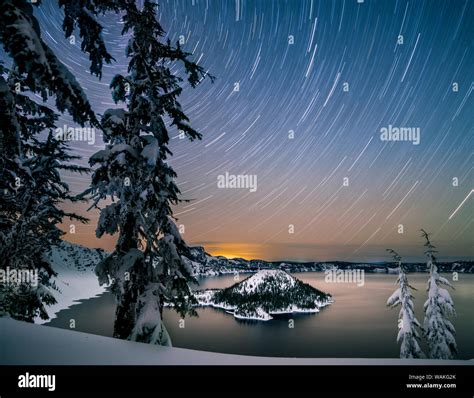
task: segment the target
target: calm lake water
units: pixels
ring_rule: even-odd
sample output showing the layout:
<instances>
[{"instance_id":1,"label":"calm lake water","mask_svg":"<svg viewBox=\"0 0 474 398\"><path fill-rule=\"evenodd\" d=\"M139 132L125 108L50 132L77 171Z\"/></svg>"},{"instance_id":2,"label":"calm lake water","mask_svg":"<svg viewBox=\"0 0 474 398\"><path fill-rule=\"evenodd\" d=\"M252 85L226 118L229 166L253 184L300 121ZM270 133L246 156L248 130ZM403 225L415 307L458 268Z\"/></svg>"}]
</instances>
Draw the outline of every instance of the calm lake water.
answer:
<instances>
[{"instance_id":1,"label":"calm lake water","mask_svg":"<svg viewBox=\"0 0 474 398\"><path fill-rule=\"evenodd\" d=\"M359 287L355 284L329 284L324 281L325 274L317 272L293 274L299 279L331 294L336 302L316 314L280 316L269 322L240 321L223 311L207 307L198 309L199 317L187 317L183 326L179 316L170 309L164 309L164 321L171 336L174 346L206 351L261 356L339 358L399 358L399 348L396 342L398 309L386 308L385 302L395 289L396 275L378 274L365 274L365 286ZM112 337L115 306L114 297L108 292L99 297L88 299L58 313L58 317L46 325L68 329L71 318L75 320L76 330ZM458 315L452 320L457 332L459 359L474 359L474 275L459 273L459 281L453 282L455 290L451 292ZM423 304L426 298L426 286L427 274L409 274L410 283L415 287L415 312L421 324L423 320ZM227 287L235 283L233 274L201 279L199 289ZM288 326L293 319L294 329ZM247 277L242 275L241 280Z\"/></svg>"}]
</instances>

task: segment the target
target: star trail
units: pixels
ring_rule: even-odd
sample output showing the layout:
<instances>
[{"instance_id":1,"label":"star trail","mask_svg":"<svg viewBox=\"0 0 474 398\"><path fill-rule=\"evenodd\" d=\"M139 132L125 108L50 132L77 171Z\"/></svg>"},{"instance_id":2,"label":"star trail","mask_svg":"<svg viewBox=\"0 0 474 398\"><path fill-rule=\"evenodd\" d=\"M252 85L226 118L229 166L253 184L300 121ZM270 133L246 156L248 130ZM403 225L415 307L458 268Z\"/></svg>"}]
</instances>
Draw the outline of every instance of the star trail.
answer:
<instances>
[{"instance_id":1,"label":"star trail","mask_svg":"<svg viewBox=\"0 0 474 398\"><path fill-rule=\"evenodd\" d=\"M473 258L473 137L474 5L473 1L280 0L160 0L160 20L172 42L180 41L187 52L217 78L214 84L205 80L195 89L186 87L180 100L194 127L203 134L203 141L189 143L173 130L171 163L178 174L177 182L185 201L174 210L188 243L204 245L213 254L272 260L387 260L385 248L394 248L408 259L422 259L423 250L420 227L432 232L442 258ZM45 1L35 12L42 26L43 38L81 83L95 111L99 114L114 106L108 86L115 73L126 73L126 37L120 36L122 25L119 15L101 16L106 46L117 61L104 67L102 80L90 75L88 58L80 50L80 38L65 38L61 28L62 14L55 1ZM66 239L93 247L112 248L114 238L95 239L96 213L88 213L91 223L77 226L73 235L65 222ZM219 188L219 175L256 176L257 190ZM94 145L73 141L70 146L86 165L88 157L104 145L99 134ZM65 176L75 193L87 188L89 176ZM71 123L67 115L63 115L58 124ZM389 139L381 139L383 128L390 132ZM419 131L419 143L412 139Z\"/></svg>"}]
</instances>

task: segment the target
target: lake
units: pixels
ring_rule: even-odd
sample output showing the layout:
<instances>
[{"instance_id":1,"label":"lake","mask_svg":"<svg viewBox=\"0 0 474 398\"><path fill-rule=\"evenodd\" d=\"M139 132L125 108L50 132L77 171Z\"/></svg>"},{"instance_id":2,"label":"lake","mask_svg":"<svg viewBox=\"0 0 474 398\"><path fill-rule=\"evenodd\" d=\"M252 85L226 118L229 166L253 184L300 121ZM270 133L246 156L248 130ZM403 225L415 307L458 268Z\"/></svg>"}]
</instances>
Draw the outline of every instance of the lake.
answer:
<instances>
[{"instance_id":1,"label":"lake","mask_svg":"<svg viewBox=\"0 0 474 398\"><path fill-rule=\"evenodd\" d=\"M386 274L365 274L365 285L360 287L355 284L324 282L325 274L320 271L292 274L303 281L332 295L335 302L316 314L292 315L279 316L269 322L249 321L240 321L224 311L208 307L196 309L200 317L187 317L183 322L172 309L165 309L163 317L174 346L198 350L246 355L286 357L339 358L399 358L399 347L396 342L398 310L385 307L386 300L395 290L396 275ZM112 337L115 306L114 297L108 292L98 297L85 300L60 312L46 325L68 329L72 318L75 322L75 330ZM449 289L458 314L452 320L457 332L458 359L474 359L474 274L459 274L459 280L452 282L456 290ZM415 313L419 321L423 323L423 304L426 299L426 290L427 273L408 274L411 285L415 287ZM227 287L235 283L233 274L224 276L201 278L199 289ZM241 280L246 278L247 274L241 274ZM451 274L444 276L451 280Z\"/></svg>"}]
</instances>

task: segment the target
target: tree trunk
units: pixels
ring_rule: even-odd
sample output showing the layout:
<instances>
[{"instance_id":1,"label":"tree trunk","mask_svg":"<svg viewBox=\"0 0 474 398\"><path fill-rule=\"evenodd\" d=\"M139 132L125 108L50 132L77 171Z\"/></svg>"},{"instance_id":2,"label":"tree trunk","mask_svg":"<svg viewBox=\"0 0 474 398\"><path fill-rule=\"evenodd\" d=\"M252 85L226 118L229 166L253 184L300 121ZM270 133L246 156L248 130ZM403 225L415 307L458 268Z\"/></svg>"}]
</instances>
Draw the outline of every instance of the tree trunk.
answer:
<instances>
[{"instance_id":1,"label":"tree trunk","mask_svg":"<svg viewBox=\"0 0 474 398\"><path fill-rule=\"evenodd\" d=\"M115 314L114 331L114 337L122 339L128 339L135 325L136 317L135 310L140 288L137 282L137 272L139 272L139 264L136 262L130 270L131 273L129 282L122 281L127 285L123 287L126 292L122 295L117 295L117 306ZM120 255L124 255L132 249L138 249L138 244L135 232L135 219L132 213L128 213L126 217L125 223L121 232L123 236L118 245L118 250Z\"/></svg>"},{"instance_id":2,"label":"tree trunk","mask_svg":"<svg viewBox=\"0 0 474 398\"><path fill-rule=\"evenodd\" d=\"M128 289L117 304L115 316L114 329L114 337L122 339L128 339L132 332L133 328L135 324L135 307L137 298L135 289Z\"/></svg>"}]
</instances>

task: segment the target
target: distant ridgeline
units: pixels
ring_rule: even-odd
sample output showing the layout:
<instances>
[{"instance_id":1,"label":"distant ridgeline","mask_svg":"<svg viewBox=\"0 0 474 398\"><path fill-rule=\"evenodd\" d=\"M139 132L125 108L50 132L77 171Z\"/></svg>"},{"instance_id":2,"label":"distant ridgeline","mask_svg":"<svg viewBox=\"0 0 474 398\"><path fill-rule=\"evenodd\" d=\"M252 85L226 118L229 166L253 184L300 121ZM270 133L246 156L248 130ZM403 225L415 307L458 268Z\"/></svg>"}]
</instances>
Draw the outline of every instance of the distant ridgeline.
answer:
<instances>
[{"instance_id":1,"label":"distant ridgeline","mask_svg":"<svg viewBox=\"0 0 474 398\"><path fill-rule=\"evenodd\" d=\"M271 269L279 269L288 272L319 272L335 268L346 270L357 269L362 269L366 272L371 273L399 273L396 265L392 262L370 263L342 262L338 261L326 262L269 262L262 260L247 260L240 258L228 259L222 256L212 256L205 252L204 247L196 246L191 249L193 257L190 261L197 275L206 276L239 272L254 272L258 270ZM474 273L474 261L455 261L451 262L437 262L439 272L447 272ZM403 263L405 272L428 272L426 262L421 262L417 263Z\"/></svg>"},{"instance_id":2,"label":"distant ridgeline","mask_svg":"<svg viewBox=\"0 0 474 398\"><path fill-rule=\"evenodd\" d=\"M307 262L303 263L293 262L269 262L261 260L230 259L220 256L212 256L205 252L204 247L196 246L191 248L192 258L188 260L191 264L196 276L208 276L233 273L254 272L261 270L277 269L289 272L305 272L309 271L318 272L336 268L345 270L356 269L361 269L369 273L398 273L395 264L389 262L379 263L323 262ZM53 253L49 256L52 260L53 270L55 261L67 261L81 268L92 268L107 253L100 249L91 249L64 241L60 246L54 248ZM474 273L474 261L456 261L452 262L437 262L439 272ZM426 262L421 263L404 263L405 272L427 272Z\"/></svg>"}]
</instances>

